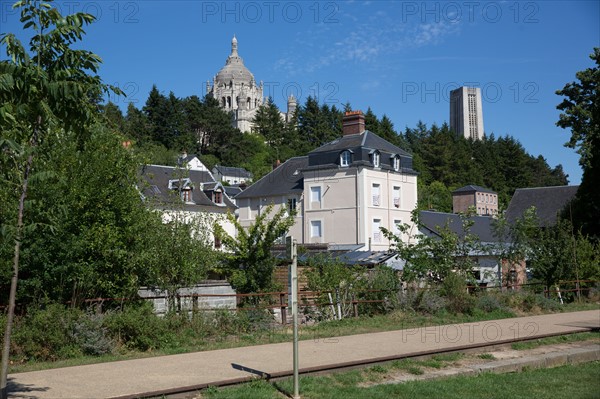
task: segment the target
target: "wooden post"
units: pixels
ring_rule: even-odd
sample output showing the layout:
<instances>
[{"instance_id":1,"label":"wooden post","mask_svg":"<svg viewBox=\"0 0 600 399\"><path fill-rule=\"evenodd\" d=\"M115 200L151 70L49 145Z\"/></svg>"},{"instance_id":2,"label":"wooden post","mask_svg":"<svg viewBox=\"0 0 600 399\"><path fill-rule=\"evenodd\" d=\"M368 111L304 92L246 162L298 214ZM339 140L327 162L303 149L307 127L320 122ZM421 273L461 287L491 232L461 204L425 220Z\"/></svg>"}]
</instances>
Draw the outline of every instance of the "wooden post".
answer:
<instances>
[{"instance_id":1,"label":"wooden post","mask_svg":"<svg viewBox=\"0 0 600 399\"><path fill-rule=\"evenodd\" d=\"M281 317L282 325L286 325L287 323L287 312L286 310L287 306L285 302L285 293L282 292L278 295L280 295L280 301Z\"/></svg>"}]
</instances>

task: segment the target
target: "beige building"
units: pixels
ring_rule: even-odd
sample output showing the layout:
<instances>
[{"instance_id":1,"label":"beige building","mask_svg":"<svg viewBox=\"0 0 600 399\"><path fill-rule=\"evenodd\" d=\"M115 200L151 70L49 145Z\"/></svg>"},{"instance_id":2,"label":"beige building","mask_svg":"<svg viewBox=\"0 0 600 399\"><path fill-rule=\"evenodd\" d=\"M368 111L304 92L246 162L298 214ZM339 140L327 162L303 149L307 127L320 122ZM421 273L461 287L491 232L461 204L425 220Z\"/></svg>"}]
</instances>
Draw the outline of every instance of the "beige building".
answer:
<instances>
[{"instance_id":1,"label":"beige building","mask_svg":"<svg viewBox=\"0 0 600 399\"><path fill-rule=\"evenodd\" d=\"M474 207L478 216L490 216L497 215L498 211L498 197L497 193L493 191L480 186L473 185L469 185L460 188L452 192L453 204L453 213L465 213L470 207Z\"/></svg>"},{"instance_id":2,"label":"beige building","mask_svg":"<svg viewBox=\"0 0 600 399\"><path fill-rule=\"evenodd\" d=\"M306 156L290 159L235 197L239 210L239 222L248 227L267 205L274 204L277 208L286 207L297 210L296 222L289 233L301 243L325 243L337 246L357 249L388 250L389 242L382 234L380 229L385 228L391 231L398 231L397 224L410 222L411 212L417 205L417 174L412 168L412 156L396 146L365 129L362 112L345 113L343 127L343 136L312 151Z\"/></svg>"},{"instance_id":3,"label":"beige building","mask_svg":"<svg viewBox=\"0 0 600 399\"><path fill-rule=\"evenodd\" d=\"M484 134L482 104L481 89L472 87L461 87L450 92L450 127L458 136L462 136L476 140L482 139Z\"/></svg>"}]
</instances>

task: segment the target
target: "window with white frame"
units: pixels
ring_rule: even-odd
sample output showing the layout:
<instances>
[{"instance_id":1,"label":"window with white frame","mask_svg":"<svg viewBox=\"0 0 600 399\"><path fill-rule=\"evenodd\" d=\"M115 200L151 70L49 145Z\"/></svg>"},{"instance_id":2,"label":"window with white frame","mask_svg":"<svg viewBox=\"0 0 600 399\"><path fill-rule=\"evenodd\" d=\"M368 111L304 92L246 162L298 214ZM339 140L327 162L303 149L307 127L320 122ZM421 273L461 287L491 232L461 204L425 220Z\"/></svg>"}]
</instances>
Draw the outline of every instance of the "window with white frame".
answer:
<instances>
[{"instance_id":1,"label":"window with white frame","mask_svg":"<svg viewBox=\"0 0 600 399\"><path fill-rule=\"evenodd\" d=\"M289 213L290 214L296 210L297 204L297 199L295 198L288 198L287 203L287 209Z\"/></svg>"},{"instance_id":2,"label":"window with white frame","mask_svg":"<svg viewBox=\"0 0 600 399\"><path fill-rule=\"evenodd\" d=\"M394 171L399 171L400 169L400 157L396 155L393 159L393 167Z\"/></svg>"},{"instance_id":3,"label":"window with white frame","mask_svg":"<svg viewBox=\"0 0 600 399\"><path fill-rule=\"evenodd\" d=\"M393 223L394 223L393 228L393 234L396 236L400 236L401 234L400 226L402 225L402 221L399 219L395 219Z\"/></svg>"},{"instance_id":4,"label":"window with white frame","mask_svg":"<svg viewBox=\"0 0 600 399\"><path fill-rule=\"evenodd\" d=\"M185 202L192 202L192 192L191 188L186 188L181 191L182 200Z\"/></svg>"},{"instance_id":5,"label":"window with white frame","mask_svg":"<svg viewBox=\"0 0 600 399\"><path fill-rule=\"evenodd\" d=\"M372 158L373 166L375 167L379 167L380 165L380 153L377 151L376 151L372 154Z\"/></svg>"},{"instance_id":6,"label":"window with white frame","mask_svg":"<svg viewBox=\"0 0 600 399\"><path fill-rule=\"evenodd\" d=\"M380 206L381 202L380 192L381 190L380 184L374 183L372 185L372 205L375 206Z\"/></svg>"},{"instance_id":7,"label":"window with white frame","mask_svg":"<svg viewBox=\"0 0 600 399\"><path fill-rule=\"evenodd\" d=\"M350 151L346 151L348 150L344 151L340 154L340 166L345 167L349 166L351 163L351 155Z\"/></svg>"},{"instance_id":8,"label":"window with white frame","mask_svg":"<svg viewBox=\"0 0 600 399\"><path fill-rule=\"evenodd\" d=\"M321 202L321 187L319 186L314 186L310 188L310 198L311 202Z\"/></svg>"},{"instance_id":9,"label":"window with white frame","mask_svg":"<svg viewBox=\"0 0 600 399\"><path fill-rule=\"evenodd\" d=\"M380 229L381 225L381 219L373 219L373 242L376 243L381 243L382 239L382 233Z\"/></svg>"},{"instance_id":10,"label":"window with white frame","mask_svg":"<svg viewBox=\"0 0 600 399\"><path fill-rule=\"evenodd\" d=\"M401 203L400 198L400 194L401 190L400 186L393 186L392 195L392 200L394 207L399 208L400 208Z\"/></svg>"},{"instance_id":11,"label":"window with white frame","mask_svg":"<svg viewBox=\"0 0 600 399\"><path fill-rule=\"evenodd\" d=\"M318 238L322 237L322 222L319 220L314 220L312 221L311 222L311 229L310 234L311 238L313 238L318 237Z\"/></svg>"}]
</instances>

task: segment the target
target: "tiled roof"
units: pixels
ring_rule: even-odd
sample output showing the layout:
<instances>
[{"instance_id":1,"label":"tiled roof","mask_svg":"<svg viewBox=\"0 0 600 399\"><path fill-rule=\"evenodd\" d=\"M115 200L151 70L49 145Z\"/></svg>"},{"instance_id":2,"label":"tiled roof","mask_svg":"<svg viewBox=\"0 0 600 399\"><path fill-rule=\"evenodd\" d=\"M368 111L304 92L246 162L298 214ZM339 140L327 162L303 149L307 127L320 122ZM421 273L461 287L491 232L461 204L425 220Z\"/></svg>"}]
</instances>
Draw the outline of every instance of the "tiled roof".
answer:
<instances>
[{"instance_id":1,"label":"tiled roof","mask_svg":"<svg viewBox=\"0 0 600 399\"><path fill-rule=\"evenodd\" d=\"M516 190L506 211L506 218L510 223L521 217L532 206L536 208L536 213L541 226L551 226L555 224L559 213L575 196L579 186L555 186L551 187L523 188Z\"/></svg>"},{"instance_id":2,"label":"tiled roof","mask_svg":"<svg viewBox=\"0 0 600 399\"><path fill-rule=\"evenodd\" d=\"M308 156L295 157L288 160L268 174L250 186L235 197L237 199L260 197L266 197L278 195L295 194L301 194L303 191L303 176L301 170L308 165Z\"/></svg>"},{"instance_id":3,"label":"tiled roof","mask_svg":"<svg viewBox=\"0 0 600 399\"><path fill-rule=\"evenodd\" d=\"M451 193L459 193L463 192L467 193L474 192L479 192L492 193L496 194L496 192L492 190L480 186L474 185L468 185L463 187L462 187L455 190Z\"/></svg>"},{"instance_id":4,"label":"tiled roof","mask_svg":"<svg viewBox=\"0 0 600 399\"><path fill-rule=\"evenodd\" d=\"M464 237L462 222L460 215L456 214L430 211L419 211L420 222L429 231L421 231L425 234L430 235L435 235L439 236L441 232L446 226L460 238ZM477 236L481 242L485 242L489 243L499 241L494 233L493 228L493 218L486 216L471 216L469 219L474 223L469 229L469 233Z\"/></svg>"},{"instance_id":5,"label":"tiled roof","mask_svg":"<svg viewBox=\"0 0 600 399\"><path fill-rule=\"evenodd\" d=\"M219 165L215 165L213 169L214 172L215 170L219 173L224 176L231 176L247 178L252 178L252 174L244 168L232 167L223 166Z\"/></svg>"},{"instance_id":6,"label":"tiled roof","mask_svg":"<svg viewBox=\"0 0 600 399\"><path fill-rule=\"evenodd\" d=\"M350 166L369 166L373 167L373 161L372 156L375 151L380 152L379 167L384 170L391 170L395 173L417 174L412 168L412 156L405 151L373 133L368 130L360 134L354 134L346 135L327 143L308 153L309 160L307 170L340 167L340 154L347 149L351 154ZM399 156L399 170L394 169L394 158Z\"/></svg>"},{"instance_id":7,"label":"tiled roof","mask_svg":"<svg viewBox=\"0 0 600 399\"><path fill-rule=\"evenodd\" d=\"M359 147L363 147L387 152L411 157L410 154L373 133L367 130L360 134L356 134L346 135L325 144L309 153L314 153L334 151L341 151L345 149L349 149Z\"/></svg>"},{"instance_id":8,"label":"tiled roof","mask_svg":"<svg viewBox=\"0 0 600 399\"><path fill-rule=\"evenodd\" d=\"M140 172L140 189L145 198L157 206L164 206L170 204L182 203L174 190L169 188L169 182L175 180L189 178L192 188L192 202L184 204L186 209L195 206L199 206L204 209L213 208L213 210L222 209L235 209L235 205L225 196L224 199L225 207L216 205L201 189L204 185L214 185L214 181L211 174L208 172L193 170L187 170L168 166L156 165L144 165Z\"/></svg>"}]
</instances>

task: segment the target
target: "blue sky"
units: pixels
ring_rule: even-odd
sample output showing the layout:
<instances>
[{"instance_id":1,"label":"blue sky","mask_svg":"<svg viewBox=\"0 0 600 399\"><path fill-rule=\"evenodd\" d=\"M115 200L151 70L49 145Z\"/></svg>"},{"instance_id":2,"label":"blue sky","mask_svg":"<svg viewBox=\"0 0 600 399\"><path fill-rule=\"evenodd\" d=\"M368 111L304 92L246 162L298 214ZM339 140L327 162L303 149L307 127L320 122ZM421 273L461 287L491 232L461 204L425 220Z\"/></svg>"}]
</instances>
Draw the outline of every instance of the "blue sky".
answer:
<instances>
[{"instance_id":1,"label":"blue sky","mask_svg":"<svg viewBox=\"0 0 600 399\"><path fill-rule=\"evenodd\" d=\"M120 86L129 97L111 99L124 109L130 100L142 107L153 84L166 94L172 91L178 96L204 95L206 82L220 70L229 54L232 35L237 35L240 55L257 80L265 82L265 90L283 110L287 95L293 93L303 103L308 95L318 96L319 101L340 106L349 101L355 109L366 110L369 105L378 116L387 115L398 130L415 126L419 120L429 125L449 120L448 91L462 85L474 85L482 88L485 132L498 136L509 134L518 139L530 154L544 156L550 165L562 164L572 185L580 183L581 171L575 151L562 146L571 133L555 126L559 113L555 107L561 100L554 92L575 79L576 72L594 65L588 57L594 46L600 46L600 1L477 1L435 2L409 1L248 1L244 2L139 0L125 1L57 1L63 14L86 10L99 20L89 28L83 47L99 54L105 60L100 73L105 82ZM20 30L18 14L10 8L14 1L0 0L0 32L16 32Z\"/></svg>"}]
</instances>

